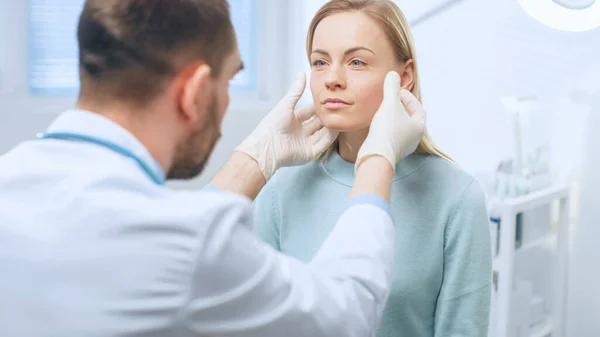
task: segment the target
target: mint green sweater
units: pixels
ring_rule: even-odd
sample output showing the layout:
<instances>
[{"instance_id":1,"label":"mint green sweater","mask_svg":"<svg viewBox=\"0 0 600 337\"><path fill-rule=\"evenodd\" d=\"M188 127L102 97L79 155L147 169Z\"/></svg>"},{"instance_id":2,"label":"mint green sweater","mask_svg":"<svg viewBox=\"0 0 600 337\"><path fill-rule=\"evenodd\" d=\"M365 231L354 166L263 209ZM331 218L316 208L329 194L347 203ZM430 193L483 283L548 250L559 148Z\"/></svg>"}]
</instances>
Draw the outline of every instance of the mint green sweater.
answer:
<instances>
[{"instance_id":1,"label":"mint green sweater","mask_svg":"<svg viewBox=\"0 0 600 337\"><path fill-rule=\"evenodd\" d=\"M391 210L396 227L396 257L392 290L376 337L485 337L487 333L491 290L492 263L490 234L484 194L478 182L447 160L434 156L412 154L397 165L392 187ZM354 165L344 160L334 151L326 160L301 166L282 169L267 184L256 200L256 231L261 238L276 249L304 261L311 260L334 226L345 205L354 180Z\"/></svg>"}]
</instances>

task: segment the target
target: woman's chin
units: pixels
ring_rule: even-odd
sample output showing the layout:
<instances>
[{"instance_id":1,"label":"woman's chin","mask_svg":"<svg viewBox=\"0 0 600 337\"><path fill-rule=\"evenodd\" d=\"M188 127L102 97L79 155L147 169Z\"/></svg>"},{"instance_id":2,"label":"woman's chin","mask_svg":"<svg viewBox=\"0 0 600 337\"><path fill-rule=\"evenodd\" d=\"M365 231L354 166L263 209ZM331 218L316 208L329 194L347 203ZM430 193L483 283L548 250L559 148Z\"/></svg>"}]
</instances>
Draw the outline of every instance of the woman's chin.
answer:
<instances>
[{"instance_id":1,"label":"woman's chin","mask_svg":"<svg viewBox=\"0 0 600 337\"><path fill-rule=\"evenodd\" d=\"M320 114L319 117L323 125L329 129L340 133L351 132L359 131L369 127L370 123L367 121L354 121L346 116L336 115Z\"/></svg>"}]
</instances>

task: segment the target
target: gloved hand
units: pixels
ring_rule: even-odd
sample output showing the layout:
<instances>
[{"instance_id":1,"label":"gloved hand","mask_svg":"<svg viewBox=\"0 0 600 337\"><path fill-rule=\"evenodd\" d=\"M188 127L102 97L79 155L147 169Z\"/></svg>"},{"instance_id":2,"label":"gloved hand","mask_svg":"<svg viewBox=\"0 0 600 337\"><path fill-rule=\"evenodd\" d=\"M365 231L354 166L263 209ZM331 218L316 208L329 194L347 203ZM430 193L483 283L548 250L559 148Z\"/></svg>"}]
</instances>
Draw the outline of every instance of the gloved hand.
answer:
<instances>
[{"instance_id":1,"label":"gloved hand","mask_svg":"<svg viewBox=\"0 0 600 337\"><path fill-rule=\"evenodd\" d=\"M367 157L374 155L380 155L389 161L393 168L403 158L415 151L424 134L426 121L426 114L421 104L409 91L402 88L399 75L392 71L387 74L385 78L383 100L371 123L368 135L359 150L355 166L355 171Z\"/></svg>"},{"instance_id":2,"label":"gloved hand","mask_svg":"<svg viewBox=\"0 0 600 337\"><path fill-rule=\"evenodd\" d=\"M286 95L268 115L264 117L257 127L235 150L245 153L256 160L266 180L270 179L277 169L284 166L290 166L304 164L317 159L337 138L338 133L325 128L316 116L314 107L310 106L294 111L295 107L305 88L307 82L303 72L296 80Z\"/></svg>"}]
</instances>

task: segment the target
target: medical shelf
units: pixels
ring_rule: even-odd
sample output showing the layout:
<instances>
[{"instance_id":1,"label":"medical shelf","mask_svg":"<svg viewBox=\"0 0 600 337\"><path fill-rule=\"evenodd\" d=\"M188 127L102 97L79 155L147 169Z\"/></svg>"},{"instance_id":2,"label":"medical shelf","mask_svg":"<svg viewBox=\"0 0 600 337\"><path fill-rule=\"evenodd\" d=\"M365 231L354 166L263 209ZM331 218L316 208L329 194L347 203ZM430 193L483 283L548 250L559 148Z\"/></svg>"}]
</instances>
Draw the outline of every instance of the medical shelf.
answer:
<instances>
[{"instance_id":1,"label":"medical shelf","mask_svg":"<svg viewBox=\"0 0 600 337\"><path fill-rule=\"evenodd\" d=\"M568 253L570 213L569 205L570 201L570 185L556 185L526 195L491 203L490 216L493 225L497 226L497 250L494 249L493 267L494 273L494 305L490 322L489 337L565 337L564 327L566 308L566 297L568 266ZM515 272L517 259L539 247L549 247L555 256L555 262L552 275L548 277L546 286L551 290L551 299L544 299L546 305L551 300L552 308L544 322L535 327L530 327L529 333L525 334L516 333L514 321L518 320L518 310L530 310L516 308L513 302L517 284ZM527 223L520 223L518 219L523 213L546 207L549 211L558 205L558 215L556 222L547 225L551 230L538 238L518 244L517 226L527 226ZM534 271L538 266L534 265L527 267Z\"/></svg>"},{"instance_id":2,"label":"medical shelf","mask_svg":"<svg viewBox=\"0 0 600 337\"><path fill-rule=\"evenodd\" d=\"M536 330L535 329L531 337L546 337L553 334L553 326L552 321L550 318L540 329Z\"/></svg>"}]
</instances>

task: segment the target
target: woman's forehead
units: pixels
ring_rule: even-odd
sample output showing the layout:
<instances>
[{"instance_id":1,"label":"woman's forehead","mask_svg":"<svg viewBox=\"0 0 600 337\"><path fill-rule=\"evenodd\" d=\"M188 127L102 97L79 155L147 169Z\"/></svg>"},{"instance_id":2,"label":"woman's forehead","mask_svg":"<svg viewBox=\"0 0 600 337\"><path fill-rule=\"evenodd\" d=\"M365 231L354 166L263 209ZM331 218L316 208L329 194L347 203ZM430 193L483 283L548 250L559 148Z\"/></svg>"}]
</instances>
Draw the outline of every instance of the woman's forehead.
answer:
<instances>
[{"instance_id":1,"label":"woman's forehead","mask_svg":"<svg viewBox=\"0 0 600 337\"><path fill-rule=\"evenodd\" d=\"M388 42L384 32L376 22L365 14L357 11L332 14L325 18L317 25L313 39L313 49L331 50L346 49L360 46L375 50L384 48Z\"/></svg>"}]
</instances>

